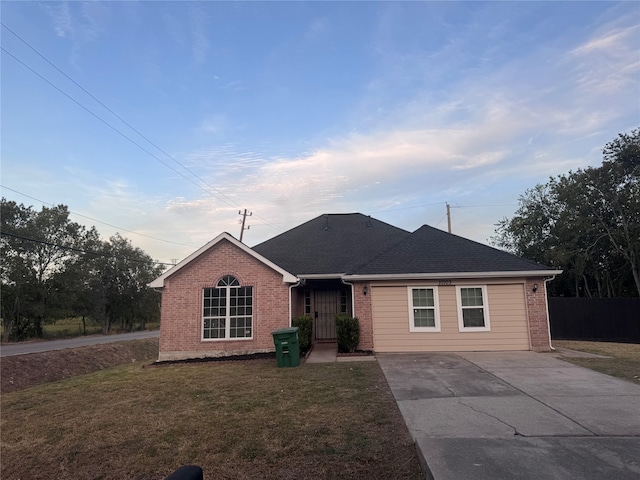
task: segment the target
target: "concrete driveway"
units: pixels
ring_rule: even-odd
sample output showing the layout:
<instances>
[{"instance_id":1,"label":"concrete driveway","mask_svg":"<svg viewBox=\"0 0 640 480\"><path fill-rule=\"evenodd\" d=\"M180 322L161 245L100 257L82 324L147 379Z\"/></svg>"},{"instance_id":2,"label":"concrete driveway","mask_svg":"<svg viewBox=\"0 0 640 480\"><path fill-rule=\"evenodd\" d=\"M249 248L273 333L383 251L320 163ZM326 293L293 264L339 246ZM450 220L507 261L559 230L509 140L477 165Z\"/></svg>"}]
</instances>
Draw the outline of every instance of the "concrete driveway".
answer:
<instances>
[{"instance_id":1,"label":"concrete driveway","mask_svg":"<svg viewBox=\"0 0 640 480\"><path fill-rule=\"evenodd\" d=\"M417 447L428 475L437 480L458 479L640 479L640 386L564 362L548 354L529 352L472 352L468 353L396 354L381 354L377 357Z\"/></svg>"}]
</instances>

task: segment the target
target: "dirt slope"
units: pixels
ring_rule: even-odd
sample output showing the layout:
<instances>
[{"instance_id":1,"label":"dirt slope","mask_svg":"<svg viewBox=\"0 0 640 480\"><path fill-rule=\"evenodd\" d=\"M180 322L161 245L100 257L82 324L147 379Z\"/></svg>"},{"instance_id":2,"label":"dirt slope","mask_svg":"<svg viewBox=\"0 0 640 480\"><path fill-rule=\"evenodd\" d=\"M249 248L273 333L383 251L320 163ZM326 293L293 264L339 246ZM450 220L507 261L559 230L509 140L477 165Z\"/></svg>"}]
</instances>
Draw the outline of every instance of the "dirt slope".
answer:
<instances>
[{"instance_id":1,"label":"dirt slope","mask_svg":"<svg viewBox=\"0 0 640 480\"><path fill-rule=\"evenodd\" d=\"M5 393L20 390L38 384L55 381L74 376L89 373L119 365L144 360L155 361L158 356L158 338L152 339L137 340L54 351L6 357L0 358L0 392Z\"/></svg>"}]
</instances>

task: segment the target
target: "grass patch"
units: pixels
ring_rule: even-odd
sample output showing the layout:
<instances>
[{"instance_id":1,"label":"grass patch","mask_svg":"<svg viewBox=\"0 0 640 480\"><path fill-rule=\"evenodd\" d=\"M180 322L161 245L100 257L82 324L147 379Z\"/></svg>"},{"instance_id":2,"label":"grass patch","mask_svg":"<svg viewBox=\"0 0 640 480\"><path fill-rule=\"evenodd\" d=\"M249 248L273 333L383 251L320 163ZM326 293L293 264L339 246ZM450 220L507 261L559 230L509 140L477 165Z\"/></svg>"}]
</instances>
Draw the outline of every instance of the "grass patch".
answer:
<instances>
[{"instance_id":1,"label":"grass patch","mask_svg":"<svg viewBox=\"0 0 640 480\"><path fill-rule=\"evenodd\" d=\"M377 362L317 364L290 369L277 369L273 360L238 362L176 365L142 369L140 364L119 367L2 395L1 401L2 453L2 477L42 479L72 478L160 480L182 464L197 464L204 468L205 478L226 479L276 478L281 479L365 478L370 479L423 479L413 443Z\"/></svg>"},{"instance_id":2,"label":"grass patch","mask_svg":"<svg viewBox=\"0 0 640 480\"><path fill-rule=\"evenodd\" d=\"M563 360L603 373L621 378L635 383L640 385L640 344L635 344L604 342L572 341L556 340L552 342L554 346L591 353L609 356L610 358L579 358L563 357Z\"/></svg>"},{"instance_id":3,"label":"grass patch","mask_svg":"<svg viewBox=\"0 0 640 480\"><path fill-rule=\"evenodd\" d=\"M43 334L41 339L48 340L71 338L86 335L102 334L102 326L90 317L85 317L85 324L83 325L82 317L67 317L69 318L60 319L52 323L46 323L42 325ZM147 322L145 326L145 330L152 330L159 329L159 322ZM123 333L118 325L113 325L111 333ZM140 323L134 323L133 328L134 331L140 329ZM0 337L4 332L3 326L0 325Z\"/></svg>"},{"instance_id":4,"label":"grass patch","mask_svg":"<svg viewBox=\"0 0 640 480\"><path fill-rule=\"evenodd\" d=\"M53 323L43 325L43 339L57 339L75 337L85 335L99 334L102 330L102 327L92 319L88 317L85 320L85 326L83 326L82 317L68 317L70 318L61 319Z\"/></svg>"}]
</instances>

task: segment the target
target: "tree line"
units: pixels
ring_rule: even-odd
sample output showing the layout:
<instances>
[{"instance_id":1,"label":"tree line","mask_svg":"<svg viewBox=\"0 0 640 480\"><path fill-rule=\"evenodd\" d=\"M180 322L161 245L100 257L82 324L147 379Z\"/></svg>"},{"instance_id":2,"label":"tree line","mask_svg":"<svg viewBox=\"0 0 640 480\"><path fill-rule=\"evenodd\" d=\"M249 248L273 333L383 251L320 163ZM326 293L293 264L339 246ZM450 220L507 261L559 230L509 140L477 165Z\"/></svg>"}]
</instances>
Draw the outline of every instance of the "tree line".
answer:
<instances>
[{"instance_id":1,"label":"tree line","mask_svg":"<svg viewBox=\"0 0 640 480\"><path fill-rule=\"evenodd\" d=\"M564 273L549 285L551 295L585 297L639 297L640 292L640 127L628 133L621 133L604 147L602 166L590 167L553 178L526 191L519 199L519 207L512 219L505 218L498 223L492 243L511 252L547 265L563 269Z\"/></svg>"},{"instance_id":2,"label":"tree line","mask_svg":"<svg viewBox=\"0 0 640 480\"><path fill-rule=\"evenodd\" d=\"M67 206L42 207L40 211L2 198L0 209L0 254L1 310L4 342L43 336L43 325L63 318L74 317L90 318L101 325L103 333L109 333L115 325L123 330L132 330L135 323L144 328L146 323L160 321L160 294L147 287L148 283L162 273L163 268L142 250L133 246L129 240L117 234L104 241L94 226L89 229L70 220Z\"/></svg>"}]
</instances>

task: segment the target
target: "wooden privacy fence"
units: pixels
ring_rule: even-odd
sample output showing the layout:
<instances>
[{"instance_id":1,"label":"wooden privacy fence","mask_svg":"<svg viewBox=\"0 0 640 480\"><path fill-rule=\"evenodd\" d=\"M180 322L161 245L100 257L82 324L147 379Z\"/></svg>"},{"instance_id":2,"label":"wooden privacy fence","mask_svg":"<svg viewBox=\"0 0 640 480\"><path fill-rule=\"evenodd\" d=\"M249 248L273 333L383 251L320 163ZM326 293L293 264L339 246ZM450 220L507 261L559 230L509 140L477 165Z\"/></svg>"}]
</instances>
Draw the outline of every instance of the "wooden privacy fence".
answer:
<instances>
[{"instance_id":1,"label":"wooden privacy fence","mask_svg":"<svg viewBox=\"0 0 640 480\"><path fill-rule=\"evenodd\" d=\"M614 341L640 343L640 298L619 298L549 297L549 314L552 339L561 340L581 340Z\"/></svg>"}]
</instances>

